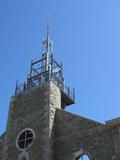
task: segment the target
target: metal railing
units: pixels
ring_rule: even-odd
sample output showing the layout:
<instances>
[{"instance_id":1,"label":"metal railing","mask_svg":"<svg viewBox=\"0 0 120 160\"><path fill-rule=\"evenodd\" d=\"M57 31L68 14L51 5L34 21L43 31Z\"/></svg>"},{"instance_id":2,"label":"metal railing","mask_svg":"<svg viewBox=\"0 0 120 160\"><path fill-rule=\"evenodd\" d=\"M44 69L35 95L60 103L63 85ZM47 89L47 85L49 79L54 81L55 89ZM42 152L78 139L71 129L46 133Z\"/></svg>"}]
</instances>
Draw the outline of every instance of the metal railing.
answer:
<instances>
[{"instance_id":1,"label":"metal railing","mask_svg":"<svg viewBox=\"0 0 120 160\"><path fill-rule=\"evenodd\" d=\"M49 71L44 71L46 72L41 73L38 75L28 78L27 81L23 82L25 83L19 84L17 81L16 86L15 95L17 95L23 93L24 91L34 87L37 86L41 85L51 80L55 85L57 85L60 89L62 91L70 98L74 101L75 101L75 93L74 89L72 90L68 87L64 85L64 80L59 78L55 73L49 73Z\"/></svg>"},{"instance_id":2,"label":"metal railing","mask_svg":"<svg viewBox=\"0 0 120 160\"><path fill-rule=\"evenodd\" d=\"M69 89L71 88L64 85L64 80L63 79L59 79L54 73L52 73L51 78L52 82L57 85L60 89L62 91L69 97L74 101L75 101L75 91L73 87L73 90Z\"/></svg>"}]
</instances>

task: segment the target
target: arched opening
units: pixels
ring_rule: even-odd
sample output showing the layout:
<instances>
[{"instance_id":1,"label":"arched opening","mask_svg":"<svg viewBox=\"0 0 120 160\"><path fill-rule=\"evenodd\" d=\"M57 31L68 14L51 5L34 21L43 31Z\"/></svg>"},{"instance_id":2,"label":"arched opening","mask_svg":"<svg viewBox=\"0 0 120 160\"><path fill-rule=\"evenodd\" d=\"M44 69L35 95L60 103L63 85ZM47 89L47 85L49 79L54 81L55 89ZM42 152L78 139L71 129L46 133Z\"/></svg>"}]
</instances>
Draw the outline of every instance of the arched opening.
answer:
<instances>
[{"instance_id":1,"label":"arched opening","mask_svg":"<svg viewBox=\"0 0 120 160\"><path fill-rule=\"evenodd\" d=\"M90 159L87 155L83 155L78 159L81 160L90 160Z\"/></svg>"}]
</instances>

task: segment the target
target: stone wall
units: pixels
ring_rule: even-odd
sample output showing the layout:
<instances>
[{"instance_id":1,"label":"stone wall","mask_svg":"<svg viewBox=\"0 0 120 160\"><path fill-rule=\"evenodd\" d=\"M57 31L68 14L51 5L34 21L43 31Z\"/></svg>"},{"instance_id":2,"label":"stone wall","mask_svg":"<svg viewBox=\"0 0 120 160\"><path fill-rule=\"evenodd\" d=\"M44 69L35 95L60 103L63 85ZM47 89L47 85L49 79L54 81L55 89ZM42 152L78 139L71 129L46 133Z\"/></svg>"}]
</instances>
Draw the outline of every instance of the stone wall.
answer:
<instances>
[{"instance_id":1,"label":"stone wall","mask_svg":"<svg viewBox=\"0 0 120 160\"><path fill-rule=\"evenodd\" d=\"M5 133L1 135L0 138L0 160L2 159L3 148L4 144L4 139Z\"/></svg>"},{"instance_id":2,"label":"stone wall","mask_svg":"<svg viewBox=\"0 0 120 160\"><path fill-rule=\"evenodd\" d=\"M10 104L6 134L5 141L4 152L3 159L6 160L10 159L11 160L15 160L19 158L17 157L23 156L23 153L16 148L16 140L18 133L22 130L26 128L32 128L35 132L35 140L32 147L27 151L28 156L29 154L30 160L37 160L41 159L42 160L51 160L54 155L54 152L52 148L53 147L52 130L54 121L54 117L56 109L57 108L61 108L61 96L59 88L51 82L49 82L45 84L44 85L29 89L22 93L22 94L12 97Z\"/></svg>"},{"instance_id":3,"label":"stone wall","mask_svg":"<svg viewBox=\"0 0 120 160\"><path fill-rule=\"evenodd\" d=\"M55 140L56 160L73 160L77 158L79 158L80 154L88 154L91 159L92 160L113 160L115 157L115 151L113 137L114 135L118 134L118 130L119 126L112 126L104 125L100 123L81 117L75 115L62 110L57 110L56 114L55 133L56 137L55 138Z\"/></svg>"},{"instance_id":4,"label":"stone wall","mask_svg":"<svg viewBox=\"0 0 120 160\"><path fill-rule=\"evenodd\" d=\"M47 134L48 133L45 137L46 141L44 145L44 155L43 159L48 160L53 160L54 158L54 148L53 150L54 144L54 139L53 141L54 135L53 127L55 114L57 108L61 108L61 93L59 88L52 82L49 83L49 88L48 95L49 99L47 99L47 101L48 105L47 105L49 110L47 111L49 112L48 115L48 122L43 123L48 126L48 130Z\"/></svg>"},{"instance_id":5,"label":"stone wall","mask_svg":"<svg viewBox=\"0 0 120 160\"><path fill-rule=\"evenodd\" d=\"M1 137L0 138L0 160L2 159L2 155L3 147L3 141Z\"/></svg>"},{"instance_id":6,"label":"stone wall","mask_svg":"<svg viewBox=\"0 0 120 160\"><path fill-rule=\"evenodd\" d=\"M87 131L89 129L99 126L104 126L104 124L88 119L84 117L79 116L69 112L65 111L61 109L57 109L55 119L55 136L57 137L67 135L73 133L75 133L79 131L81 132L82 131Z\"/></svg>"},{"instance_id":7,"label":"stone wall","mask_svg":"<svg viewBox=\"0 0 120 160\"><path fill-rule=\"evenodd\" d=\"M21 160L24 154L30 160L76 160L83 154L87 154L90 158L90 160L116 160L120 160L120 119L108 121L104 124L79 116L61 109L61 93L59 89L54 83L50 82L43 85L27 90L21 94L16 96L12 97L10 104L7 127L6 131L5 136L0 137L0 160L8 160ZM22 152L17 149L16 144L16 139L19 132L26 128L32 128L35 132L35 139L33 145L26 152ZM3 151L3 158L2 155L2 149ZM2 146L4 142L4 147Z\"/></svg>"},{"instance_id":8,"label":"stone wall","mask_svg":"<svg viewBox=\"0 0 120 160\"><path fill-rule=\"evenodd\" d=\"M10 105L10 107L8 119L7 128L5 140L4 155L4 160L8 160L8 159L12 160L16 160L21 152L16 147L16 139L19 132L25 128L32 128L35 132L35 140L32 147L28 150L29 155L30 159L41 159L45 156L45 152L44 145L46 145L47 138L49 134L49 109L50 89L50 85L49 83L44 85L33 88L30 89L19 95L12 97Z\"/></svg>"}]
</instances>

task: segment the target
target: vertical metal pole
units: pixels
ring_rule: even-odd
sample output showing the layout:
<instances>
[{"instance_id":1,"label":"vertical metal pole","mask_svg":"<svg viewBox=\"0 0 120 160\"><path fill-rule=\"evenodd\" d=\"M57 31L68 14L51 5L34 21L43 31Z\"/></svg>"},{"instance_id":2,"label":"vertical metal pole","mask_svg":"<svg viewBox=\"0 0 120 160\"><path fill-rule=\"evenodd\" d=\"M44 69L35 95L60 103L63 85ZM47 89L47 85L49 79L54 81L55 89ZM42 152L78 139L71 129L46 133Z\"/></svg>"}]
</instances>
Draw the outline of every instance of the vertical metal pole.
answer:
<instances>
[{"instance_id":1,"label":"vertical metal pole","mask_svg":"<svg viewBox=\"0 0 120 160\"><path fill-rule=\"evenodd\" d=\"M53 77L53 54L51 54L51 81Z\"/></svg>"},{"instance_id":2,"label":"vertical metal pole","mask_svg":"<svg viewBox=\"0 0 120 160\"><path fill-rule=\"evenodd\" d=\"M49 59L49 54L47 52L46 57L46 72L48 69L48 65L49 61L48 63Z\"/></svg>"},{"instance_id":3,"label":"vertical metal pole","mask_svg":"<svg viewBox=\"0 0 120 160\"><path fill-rule=\"evenodd\" d=\"M51 53L53 53L53 42L51 42Z\"/></svg>"},{"instance_id":4,"label":"vertical metal pole","mask_svg":"<svg viewBox=\"0 0 120 160\"><path fill-rule=\"evenodd\" d=\"M53 64L53 54L51 54L51 68Z\"/></svg>"},{"instance_id":5,"label":"vertical metal pole","mask_svg":"<svg viewBox=\"0 0 120 160\"><path fill-rule=\"evenodd\" d=\"M47 23L47 47L46 45L47 49L47 53L49 53L49 45L50 33L49 34L50 30L50 16L48 16Z\"/></svg>"},{"instance_id":6,"label":"vertical metal pole","mask_svg":"<svg viewBox=\"0 0 120 160\"><path fill-rule=\"evenodd\" d=\"M26 88L26 83L24 81L24 87L23 89L25 92Z\"/></svg>"},{"instance_id":7,"label":"vertical metal pole","mask_svg":"<svg viewBox=\"0 0 120 160\"><path fill-rule=\"evenodd\" d=\"M18 84L18 79L16 82L15 94L16 95L17 94Z\"/></svg>"},{"instance_id":8,"label":"vertical metal pole","mask_svg":"<svg viewBox=\"0 0 120 160\"><path fill-rule=\"evenodd\" d=\"M62 80L62 73L63 75L62 70L62 62L61 64L61 69L60 73L61 75L60 74L61 78Z\"/></svg>"},{"instance_id":9,"label":"vertical metal pole","mask_svg":"<svg viewBox=\"0 0 120 160\"><path fill-rule=\"evenodd\" d=\"M49 75L49 80L51 80L51 65L49 65L48 71L49 69L48 74L49 74L48 77Z\"/></svg>"},{"instance_id":10,"label":"vertical metal pole","mask_svg":"<svg viewBox=\"0 0 120 160\"><path fill-rule=\"evenodd\" d=\"M29 86L29 79L30 75L28 73L27 78L26 87L28 90Z\"/></svg>"},{"instance_id":11,"label":"vertical metal pole","mask_svg":"<svg viewBox=\"0 0 120 160\"><path fill-rule=\"evenodd\" d=\"M30 79L32 76L32 70L33 58L31 61L30 73Z\"/></svg>"},{"instance_id":12,"label":"vertical metal pole","mask_svg":"<svg viewBox=\"0 0 120 160\"><path fill-rule=\"evenodd\" d=\"M75 89L73 87L73 99L75 102Z\"/></svg>"}]
</instances>

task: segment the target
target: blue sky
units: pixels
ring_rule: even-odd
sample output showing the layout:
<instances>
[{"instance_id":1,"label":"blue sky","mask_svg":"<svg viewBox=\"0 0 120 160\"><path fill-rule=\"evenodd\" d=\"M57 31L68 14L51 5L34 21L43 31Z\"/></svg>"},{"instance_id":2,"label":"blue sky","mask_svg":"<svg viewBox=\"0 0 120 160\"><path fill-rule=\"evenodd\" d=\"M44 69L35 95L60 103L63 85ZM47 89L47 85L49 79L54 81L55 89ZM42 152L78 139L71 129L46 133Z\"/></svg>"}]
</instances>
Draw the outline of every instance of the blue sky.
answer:
<instances>
[{"instance_id":1,"label":"blue sky","mask_svg":"<svg viewBox=\"0 0 120 160\"><path fill-rule=\"evenodd\" d=\"M76 92L76 103L74 106L70 106L67 110L80 115L102 122L120 116L120 0L58 0L60 1L52 0L23 0L19 1L13 0L0 0L0 60L1 58L0 67L1 71L0 78L0 134L4 132L6 126L10 97L14 94L15 84L17 79L21 82L25 80L29 71L31 58L32 59L40 58L41 54L41 48L42 40L46 32L46 20L48 13L51 17L51 36L54 42L54 55L58 61L63 62L64 72L64 76L68 85L75 88Z\"/></svg>"}]
</instances>

